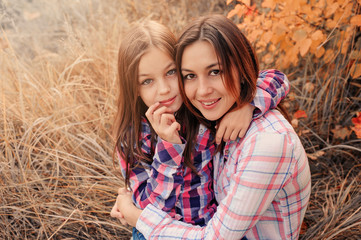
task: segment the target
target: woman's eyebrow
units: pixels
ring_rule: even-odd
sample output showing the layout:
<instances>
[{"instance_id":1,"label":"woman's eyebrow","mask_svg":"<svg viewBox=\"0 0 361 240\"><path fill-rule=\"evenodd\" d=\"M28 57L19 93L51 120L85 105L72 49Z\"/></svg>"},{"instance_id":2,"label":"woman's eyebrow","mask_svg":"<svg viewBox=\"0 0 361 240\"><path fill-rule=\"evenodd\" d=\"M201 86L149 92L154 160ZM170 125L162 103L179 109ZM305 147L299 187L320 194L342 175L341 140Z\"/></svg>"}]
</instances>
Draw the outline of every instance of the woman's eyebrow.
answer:
<instances>
[{"instance_id":1,"label":"woman's eyebrow","mask_svg":"<svg viewBox=\"0 0 361 240\"><path fill-rule=\"evenodd\" d=\"M210 64L210 65L205 68L208 69L209 69L214 67L218 65L219 65L218 61L217 63Z\"/></svg>"},{"instance_id":2,"label":"woman's eyebrow","mask_svg":"<svg viewBox=\"0 0 361 240\"><path fill-rule=\"evenodd\" d=\"M214 63L207 66L206 69L209 69L219 65L218 61L217 63ZM190 72L191 72L193 71L185 68L180 69L183 71Z\"/></svg>"}]
</instances>

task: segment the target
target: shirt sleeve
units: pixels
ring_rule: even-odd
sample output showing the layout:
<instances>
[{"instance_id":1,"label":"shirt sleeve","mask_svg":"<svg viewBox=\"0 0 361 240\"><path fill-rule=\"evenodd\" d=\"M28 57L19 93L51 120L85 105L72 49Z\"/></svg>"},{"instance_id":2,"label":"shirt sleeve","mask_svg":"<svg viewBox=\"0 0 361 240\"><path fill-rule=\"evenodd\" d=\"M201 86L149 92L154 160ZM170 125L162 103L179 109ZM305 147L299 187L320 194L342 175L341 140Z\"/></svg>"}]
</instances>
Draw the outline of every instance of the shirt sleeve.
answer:
<instances>
[{"instance_id":1,"label":"shirt sleeve","mask_svg":"<svg viewBox=\"0 0 361 240\"><path fill-rule=\"evenodd\" d=\"M137 207L143 209L149 204L153 204L154 206L167 212L173 209L180 193L181 187L183 183L183 152L186 144L175 144L165 141L158 137L153 158L153 162L149 163L145 163L144 161L137 161L138 165L131 170L130 175L130 186L133 193L133 201ZM143 134L142 145L142 150L148 151L150 148L150 137ZM123 176L125 176L125 170L126 164L123 158L118 153Z\"/></svg>"},{"instance_id":2,"label":"shirt sleeve","mask_svg":"<svg viewBox=\"0 0 361 240\"><path fill-rule=\"evenodd\" d=\"M255 97L251 103L252 105L256 107L253 117L255 119L265 114L269 109L273 109L277 107L281 100L285 98L288 93L290 89L290 84L286 75L278 70L273 69L269 70L260 71L259 76L257 80L257 88Z\"/></svg>"},{"instance_id":3,"label":"shirt sleeve","mask_svg":"<svg viewBox=\"0 0 361 240\"><path fill-rule=\"evenodd\" d=\"M232 173L230 179L230 186L226 197L222 199L215 214L205 227L193 226L173 219L167 214L151 205L144 209L137 223L137 227L144 235L148 239L236 239L240 239L251 229L270 206L275 197L282 187L289 179L294 166L293 157L293 145L285 135L281 134L266 134L257 134L252 138L248 139L248 145L243 147L241 151L234 151L230 157L237 158L237 165L235 174Z\"/></svg>"}]
</instances>

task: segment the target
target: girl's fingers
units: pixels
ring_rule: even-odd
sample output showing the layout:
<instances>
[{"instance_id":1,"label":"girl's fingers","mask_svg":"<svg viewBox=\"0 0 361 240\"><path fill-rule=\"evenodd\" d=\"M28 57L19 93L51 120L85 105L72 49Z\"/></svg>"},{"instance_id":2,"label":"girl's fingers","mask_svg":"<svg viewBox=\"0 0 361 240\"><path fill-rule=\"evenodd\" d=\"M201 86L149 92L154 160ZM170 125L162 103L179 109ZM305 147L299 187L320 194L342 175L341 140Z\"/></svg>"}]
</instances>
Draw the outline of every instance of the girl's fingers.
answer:
<instances>
[{"instance_id":1,"label":"girl's fingers","mask_svg":"<svg viewBox=\"0 0 361 240\"><path fill-rule=\"evenodd\" d=\"M179 123L175 121L175 122L172 123L170 127L170 131L173 132L171 131L178 133L176 132L180 131L181 127Z\"/></svg>"},{"instance_id":2,"label":"girl's fingers","mask_svg":"<svg viewBox=\"0 0 361 240\"><path fill-rule=\"evenodd\" d=\"M223 141L228 141L229 140L233 130L232 130L228 127L227 127L223 136Z\"/></svg>"},{"instance_id":3,"label":"girl's fingers","mask_svg":"<svg viewBox=\"0 0 361 240\"><path fill-rule=\"evenodd\" d=\"M160 118L160 116L166 113L170 114L174 115L173 114L169 108L165 106L162 106L160 107L153 112L153 116L157 116L155 117Z\"/></svg>"},{"instance_id":4,"label":"girl's fingers","mask_svg":"<svg viewBox=\"0 0 361 240\"><path fill-rule=\"evenodd\" d=\"M170 110L170 109L164 106L162 106L158 108L157 109L153 108L149 110L149 108L146 115L148 119L151 123L153 125L160 124L161 118L163 114L169 113L173 114ZM152 106L154 106L153 104Z\"/></svg>"},{"instance_id":5,"label":"girl's fingers","mask_svg":"<svg viewBox=\"0 0 361 240\"><path fill-rule=\"evenodd\" d=\"M122 225L127 226L128 225L125 219L123 218L118 218L118 219Z\"/></svg>"},{"instance_id":6,"label":"girl's fingers","mask_svg":"<svg viewBox=\"0 0 361 240\"><path fill-rule=\"evenodd\" d=\"M152 115L153 115L154 111L159 107L160 103L158 102L150 106L146 112L146 113L147 118L149 114L149 116Z\"/></svg>"},{"instance_id":7,"label":"girl's fingers","mask_svg":"<svg viewBox=\"0 0 361 240\"><path fill-rule=\"evenodd\" d=\"M248 129L245 128L241 130L238 135L239 138L243 138L246 133L246 130Z\"/></svg>"},{"instance_id":8,"label":"girl's fingers","mask_svg":"<svg viewBox=\"0 0 361 240\"><path fill-rule=\"evenodd\" d=\"M232 130L231 136L230 134L229 140L233 140L232 141L236 140L240 132L241 134L242 132L242 130L238 131L234 130L233 132Z\"/></svg>"},{"instance_id":9,"label":"girl's fingers","mask_svg":"<svg viewBox=\"0 0 361 240\"><path fill-rule=\"evenodd\" d=\"M110 217L119 218L117 219L122 218L124 217L122 213L121 213L117 207L117 206L116 202L112 209L110 215L112 216Z\"/></svg>"},{"instance_id":10,"label":"girl's fingers","mask_svg":"<svg viewBox=\"0 0 361 240\"><path fill-rule=\"evenodd\" d=\"M176 121L175 116L173 114L165 113L161 115L160 124L165 126L170 125L174 122Z\"/></svg>"},{"instance_id":11,"label":"girl's fingers","mask_svg":"<svg viewBox=\"0 0 361 240\"><path fill-rule=\"evenodd\" d=\"M181 144L182 142L179 136L179 134L178 132L180 129L181 128L179 123L175 121L176 122L173 122L170 126L168 130L169 130L169 136L168 141L174 143Z\"/></svg>"},{"instance_id":12,"label":"girl's fingers","mask_svg":"<svg viewBox=\"0 0 361 240\"><path fill-rule=\"evenodd\" d=\"M225 130L226 132L226 127L224 125L220 125L217 130L216 135L216 143L219 144L221 143L223 138L224 138Z\"/></svg>"}]
</instances>

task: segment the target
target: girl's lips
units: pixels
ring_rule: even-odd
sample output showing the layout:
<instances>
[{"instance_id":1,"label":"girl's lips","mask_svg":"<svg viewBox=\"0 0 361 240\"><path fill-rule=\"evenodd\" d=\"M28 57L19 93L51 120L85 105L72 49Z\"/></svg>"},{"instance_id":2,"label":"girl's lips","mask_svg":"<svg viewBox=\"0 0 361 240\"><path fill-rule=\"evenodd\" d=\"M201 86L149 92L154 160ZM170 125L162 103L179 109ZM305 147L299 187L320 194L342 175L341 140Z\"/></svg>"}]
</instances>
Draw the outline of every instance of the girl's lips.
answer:
<instances>
[{"instance_id":1,"label":"girl's lips","mask_svg":"<svg viewBox=\"0 0 361 240\"><path fill-rule=\"evenodd\" d=\"M168 107L173 104L176 98L176 95L175 97L162 101L160 101L160 105L161 104Z\"/></svg>"},{"instance_id":2,"label":"girl's lips","mask_svg":"<svg viewBox=\"0 0 361 240\"><path fill-rule=\"evenodd\" d=\"M217 98L219 99L203 100L199 100L200 104L201 102L202 107L206 109L210 109L214 108L221 99L222 98Z\"/></svg>"}]
</instances>

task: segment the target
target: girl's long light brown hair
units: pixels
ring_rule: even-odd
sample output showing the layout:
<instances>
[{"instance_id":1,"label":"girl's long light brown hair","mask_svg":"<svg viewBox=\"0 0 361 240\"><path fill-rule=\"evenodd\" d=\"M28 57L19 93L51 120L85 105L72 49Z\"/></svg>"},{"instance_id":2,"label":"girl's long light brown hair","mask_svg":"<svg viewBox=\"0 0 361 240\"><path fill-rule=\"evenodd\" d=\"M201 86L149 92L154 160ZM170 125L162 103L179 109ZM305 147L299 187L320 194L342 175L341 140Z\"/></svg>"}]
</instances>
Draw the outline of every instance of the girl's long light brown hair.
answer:
<instances>
[{"instance_id":1,"label":"girl's long light brown hair","mask_svg":"<svg viewBox=\"0 0 361 240\"><path fill-rule=\"evenodd\" d=\"M126 186L129 186L129 180L130 168L135 166L136 159L149 162L152 161L153 151L150 157L144 154L141 149L139 142L141 131L141 117L145 117L147 107L139 96L138 70L140 59L151 47L155 47L167 53L173 60L175 55L175 50L176 38L168 28L161 24L151 20L149 21L144 21L132 26L130 30L126 33L121 42L118 54L118 70L119 92L117 107L118 107L113 126L113 136L116 142L113 157L116 158L118 151L126 162L126 173L125 180ZM151 143L155 137L155 133L152 131Z\"/></svg>"}]
</instances>

